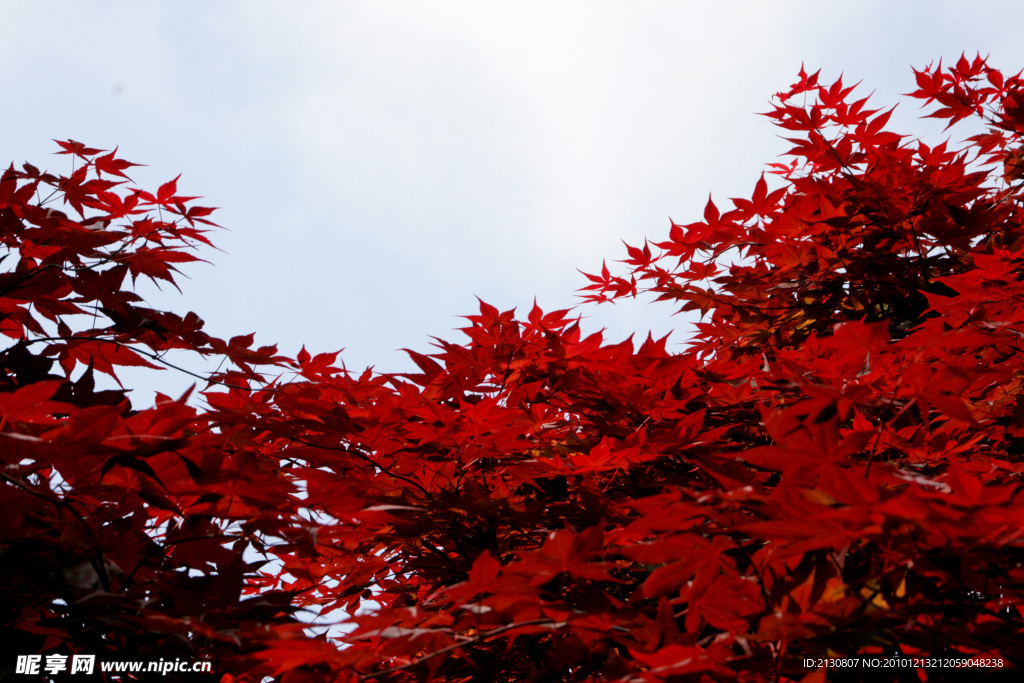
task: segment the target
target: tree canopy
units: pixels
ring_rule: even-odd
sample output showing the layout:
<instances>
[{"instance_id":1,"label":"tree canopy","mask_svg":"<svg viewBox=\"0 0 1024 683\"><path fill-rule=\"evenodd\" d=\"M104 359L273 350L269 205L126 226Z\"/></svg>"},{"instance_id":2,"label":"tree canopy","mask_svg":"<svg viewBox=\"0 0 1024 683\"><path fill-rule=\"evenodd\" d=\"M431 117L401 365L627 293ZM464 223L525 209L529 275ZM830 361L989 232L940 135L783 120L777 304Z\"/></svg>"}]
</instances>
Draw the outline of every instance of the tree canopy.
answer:
<instances>
[{"instance_id":1,"label":"tree canopy","mask_svg":"<svg viewBox=\"0 0 1024 683\"><path fill-rule=\"evenodd\" d=\"M971 120L979 132L961 143L929 144L887 129L891 109L873 109L840 79L828 85L804 71L766 113L792 142L788 163L771 163L749 197L708 203L700 221L673 225L666 239L629 247L621 265L590 275L583 297L593 303L647 295L700 315L687 346L675 350L663 339L612 341L582 330L577 311L501 311L484 302L466 321L461 341L438 340L432 353L408 352L419 373L350 373L332 353L285 355L245 334L224 340L207 333L199 316L150 309L133 287L138 279L169 283L209 240L211 210L178 193L175 179L150 192L132 186L129 161L71 140L58 143L76 166L67 176L12 165L0 179L0 331L9 340L0 353L0 598L8 653L96 654L99 659L208 657L224 681L609 681L752 681L941 680L946 668L970 666L976 680L1024 662L1024 231L1023 220L1024 80L964 57L917 71L915 97L950 124ZM188 366L188 353L222 363L200 379L199 396L157 396L152 406L133 406L123 389L98 389L95 377L128 366ZM901 660L903 668L830 670L829 657Z\"/></svg>"}]
</instances>

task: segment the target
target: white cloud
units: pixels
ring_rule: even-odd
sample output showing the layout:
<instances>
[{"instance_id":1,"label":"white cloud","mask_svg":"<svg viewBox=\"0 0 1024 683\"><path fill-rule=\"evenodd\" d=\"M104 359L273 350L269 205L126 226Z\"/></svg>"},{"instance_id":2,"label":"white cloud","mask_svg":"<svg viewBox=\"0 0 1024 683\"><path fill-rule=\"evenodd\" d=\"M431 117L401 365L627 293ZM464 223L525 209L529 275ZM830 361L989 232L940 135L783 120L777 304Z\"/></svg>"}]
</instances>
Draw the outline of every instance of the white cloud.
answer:
<instances>
[{"instance_id":1,"label":"white cloud","mask_svg":"<svg viewBox=\"0 0 1024 683\"><path fill-rule=\"evenodd\" d=\"M196 309L219 335L258 330L261 343L281 340L285 351L347 347L350 366L401 367L400 347L425 348L430 334L451 337L459 315L473 312L474 293L501 306L567 306L583 281L574 268L592 269L623 254L619 239L636 242L665 235L669 216L685 222L699 215L709 192L718 200L749 193L764 164L786 148L763 116L771 94L790 84L801 62L877 91L876 105L888 105L913 87L909 66L980 50L1009 72L1024 65L1024 46L1018 37L1024 6L1007 2L978 6L954 2L774 3L584 2L355 2L233 2L211 3L60 2L6 4L0 32L5 119L0 146L9 158L60 167L64 158L47 158L53 137L74 137L98 146L119 145L127 159L149 164L137 177L150 186L183 172L182 188L223 208L217 219L232 230L215 236L226 253L209 254L215 266L190 268L184 298L159 296L162 305ZM609 325L618 337L635 328L665 330L680 322L666 308L642 306L584 310L594 326ZM893 121L905 129L922 130L914 105L906 103Z\"/></svg>"}]
</instances>

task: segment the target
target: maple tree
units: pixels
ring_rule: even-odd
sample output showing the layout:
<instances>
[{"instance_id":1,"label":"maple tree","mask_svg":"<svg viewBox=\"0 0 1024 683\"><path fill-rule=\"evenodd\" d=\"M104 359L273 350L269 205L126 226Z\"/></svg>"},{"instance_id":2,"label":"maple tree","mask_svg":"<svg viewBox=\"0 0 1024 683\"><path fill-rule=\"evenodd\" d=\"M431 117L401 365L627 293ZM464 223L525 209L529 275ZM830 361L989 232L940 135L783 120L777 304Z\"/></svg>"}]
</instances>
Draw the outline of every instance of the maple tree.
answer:
<instances>
[{"instance_id":1,"label":"maple tree","mask_svg":"<svg viewBox=\"0 0 1024 683\"><path fill-rule=\"evenodd\" d=\"M667 240L628 247L623 271L590 275L584 298L598 303L646 293L702 316L686 349L670 352L666 339L609 343L600 333L584 334L572 312L531 309L523 319L482 302L462 330L468 342L437 340L435 353L408 352L419 373L350 374L331 353L285 356L247 336L221 340L204 332L202 319L149 308L133 288L139 278L168 283L208 240L210 212L168 182L151 194L129 184L129 162L69 140L59 145L78 165L67 177L11 166L0 179L0 232L7 253L0 279L0 330L10 341L0 353L0 565L5 647L10 653L94 653L102 659L209 657L225 681L650 681L938 680L963 671L807 668L804 660L855 655L1024 663L1024 318L1023 81L976 59L916 71L917 97L951 125L967 118L982 131L960 143L931 145L887 130L891 110L873 110L840 80L828 85L804 71L767 114L791 139L790 164L770 164L781 184L772 190L764 177L728 210L709 200L702 220L672 227ZM124 389L97 390L96 372L117 379L118 367L168 365L170 352L217 359L223 366L202 378L201 398L158 396L151 407L132 406ZM972 668L975 681L1002 669Z\"/></svg>"}]
</instances>

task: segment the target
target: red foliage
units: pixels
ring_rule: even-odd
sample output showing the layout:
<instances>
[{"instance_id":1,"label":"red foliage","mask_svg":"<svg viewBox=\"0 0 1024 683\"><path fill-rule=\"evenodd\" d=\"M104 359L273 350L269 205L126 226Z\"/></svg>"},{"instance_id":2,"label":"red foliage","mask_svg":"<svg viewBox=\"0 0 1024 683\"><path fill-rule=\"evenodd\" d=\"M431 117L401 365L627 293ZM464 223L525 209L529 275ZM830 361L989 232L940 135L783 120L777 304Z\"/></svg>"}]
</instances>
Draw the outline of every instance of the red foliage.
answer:
<instances>
[{"instance_id":1,"label":"red foliage","mask_svg":"<svg viewBox=\"0 0 1024 683\"><path fill-rule=\"evenodd\" d=\"M675 354L661 341L607 343L600 333L585 335L569 312L532 309L524 320L481 302L460 344L439 340L431 356L409 351L419 374L354 376L336 366L336 354L284 356L244 335L221 341L206 334L199 317L147 309L126 278L174 281L176 264L197 259L211 211L177 195L176 179L150 193L126 185L129 163L72 141L58 143L79 165L67 178L13 166L0 179L0 233L9 258L0 279L0 331L12 341L0 354L0 456L3 460L0 603L10 618L2 636L8 653L91 653L102 659L210 657L227 680L338 681L774 681L821 680L804 658L899 656L1024 664L1024 277L1020 155L1024 130L1024 81L962 57L954 67L921 70L912 97L939 104L932 117L976 120L985 130L961 144L930 146L886 130L890 111L871 110L840 81L827 86L805 72L766 114L790 135L792 163L771 165L784 183L772 190L764 177L728 210L709 199L702 221L673 226L666 241L629 248L625 274L592 274L584 296L598 302L646 292L702 316L689 347ZM92 376L132 365L160 365L170 350L224 358L225 368L206 379L205 408L161 395L151 408L132 407L123 391L97 391ZM914 669L845 671L846 680L895 680ZM316 635L301 614L345 627Z\"/></svg>"}]
</instances>

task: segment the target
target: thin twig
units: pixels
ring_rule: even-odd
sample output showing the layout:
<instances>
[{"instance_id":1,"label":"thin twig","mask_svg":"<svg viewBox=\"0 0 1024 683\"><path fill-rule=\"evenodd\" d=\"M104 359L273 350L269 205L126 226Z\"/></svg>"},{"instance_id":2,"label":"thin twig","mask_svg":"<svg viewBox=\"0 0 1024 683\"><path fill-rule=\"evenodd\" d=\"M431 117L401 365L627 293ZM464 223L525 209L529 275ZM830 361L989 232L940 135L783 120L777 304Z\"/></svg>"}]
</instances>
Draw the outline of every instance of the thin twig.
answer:
<instances>
[{"instance_id":1,"label":"thin twig","mask_svg":"<svg viewBox=\"0 0 1024 683\"><path fill-rule=\"evenodd\" d=\"M433 658L476 643L510 630L523 627L537 625L548 625L555 629L565 626L565 622L555 622L545 618L515 623L493 629L487 632L427 654L402 665L361 675L358 680L366 681L415 667Z\"/></svg>"}]
</instances>

